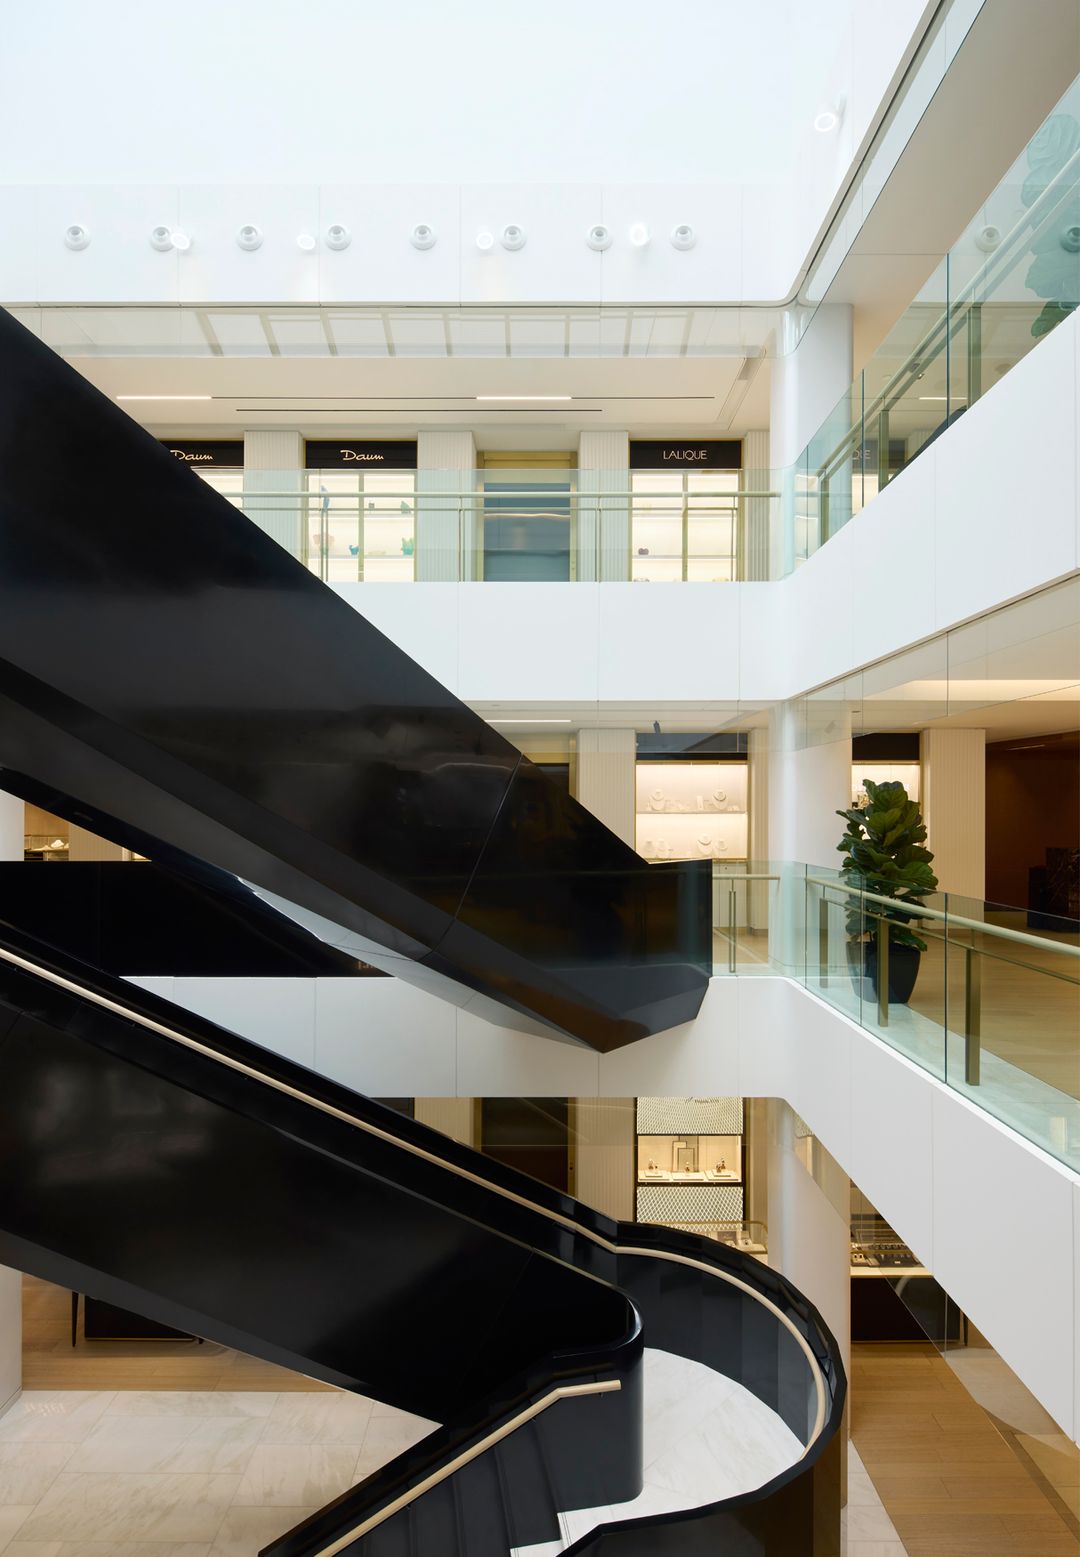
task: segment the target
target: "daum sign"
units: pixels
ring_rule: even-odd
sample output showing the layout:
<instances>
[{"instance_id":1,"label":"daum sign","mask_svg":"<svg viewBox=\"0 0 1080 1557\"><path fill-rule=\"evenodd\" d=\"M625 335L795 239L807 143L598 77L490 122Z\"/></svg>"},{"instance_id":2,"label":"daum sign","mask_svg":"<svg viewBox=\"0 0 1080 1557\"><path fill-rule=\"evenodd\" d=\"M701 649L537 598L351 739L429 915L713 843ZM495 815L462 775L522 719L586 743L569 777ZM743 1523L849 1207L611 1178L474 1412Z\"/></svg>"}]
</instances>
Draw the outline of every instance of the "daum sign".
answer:
<instances>
[{"instance_id":1,"label":"daum sign","mask_svg":"<svg viewBox=\"0 0 1080 1557\"><path fill-rule=\"evenodd\" d=\"M161 442L178 461L200 467L243 469L243 440L175 440L165 439Z\"/></svg>"},{"instance_id":2,"label":"daum sign","mask_svg":"<svg viewBox=\"0 0 1080 1557\"><path fill-rule=\"evenodd\" d=\"M740 440L645 440L631 441L629 445L629 468L655 470L676 467L721 470L740 470L742 462L742 448Z\"/></svg>"},{"instance_id":3,"label":"daum sign","mask_svg":"<svg viewBox=\"0 0 1080 1557\"><path fill-rule=\"evenodd\" d=\"M417 469L417 443L412 441L307 440L305 461L307 469Z\"/></svg>"}]
</instances>

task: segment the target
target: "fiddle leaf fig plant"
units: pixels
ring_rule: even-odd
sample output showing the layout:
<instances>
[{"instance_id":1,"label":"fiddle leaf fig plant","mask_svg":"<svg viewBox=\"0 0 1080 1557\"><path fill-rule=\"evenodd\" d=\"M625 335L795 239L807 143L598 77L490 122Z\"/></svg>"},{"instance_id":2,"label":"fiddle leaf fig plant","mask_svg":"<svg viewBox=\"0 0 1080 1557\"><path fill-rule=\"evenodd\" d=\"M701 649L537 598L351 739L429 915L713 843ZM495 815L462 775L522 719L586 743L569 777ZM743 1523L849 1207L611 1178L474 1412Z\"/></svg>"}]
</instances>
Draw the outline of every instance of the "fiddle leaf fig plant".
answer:
<instances>
[{"instance_id":1,"label":"fiddle leaf fig plant","mask_svg":"<svg viewBox=\"0 0 1080 1557\"><path fill-rule=\"evenodd\" d=\"M911 928L926 895L935 891L939 882L930 865L934 856L924 845L928 834L919 807L908 796L905 786L897 781L878 783L866 780L867 805L836 812L847 824L837 850L845 856L840 869L841 878L860 888L895 900L896 908L869 902L866 909L883 912L888 921L890 944L926 950L926 942ZM871 933L875 921L865 918L860 905L855 899L847 914L848 937L856 941Z\"/></svg>"}]
</instances>

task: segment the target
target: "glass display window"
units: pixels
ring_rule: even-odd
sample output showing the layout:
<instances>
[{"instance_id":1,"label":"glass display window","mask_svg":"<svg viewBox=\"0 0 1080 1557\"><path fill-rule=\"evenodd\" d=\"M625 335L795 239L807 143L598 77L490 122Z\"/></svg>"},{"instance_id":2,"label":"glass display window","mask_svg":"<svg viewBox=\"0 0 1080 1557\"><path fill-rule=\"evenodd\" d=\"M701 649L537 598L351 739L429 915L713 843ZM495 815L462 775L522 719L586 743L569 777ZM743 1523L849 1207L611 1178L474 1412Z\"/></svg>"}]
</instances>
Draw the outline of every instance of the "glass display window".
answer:
<instances>
[{"instance_id":1,"label":"glass display window","mask_svg":"<svg viewBox=\"0 0 1080 1557\"><path fill-rule=\"evenodd\" d=\"M636 471L632 473L631 578L639 582L671 582L676 581L727 582L737 576L739 501L739 471L694 471L683 468L658 471Z\"/></svg>"},{"instance_id":2,"label":"glass display window","mask_svg":"<svg viewBox=\"0 0 1080 1557\"><path fill-rule=\"evenodd\" d=\"M867 803L865 784L867 779L879 783L898 781L904 784L909 799L916 802L920 800L921 765L917 761L882 762L852 761L852 805L862 807Z\"/></svg>"},{"instance_id":3,"label":"glass display window","mask_svg":"<svg viewBox=\"0 0 1080 1557\"><path fill-rule=\"evenodd\" d=\"M235 507L243 509L244 472L241 468L201 468L196 465L190 466L199 479L228 500Z\"/></svg>"},{"instance_id":4,"label":"glass display window","mask_svg":"<svg viewBox=\"0 0 1080 1557\"><path fill-rule=\"evenodd\" d=\"M308 475L308 550L312 571L320 572L322 556L326 556L326 579L329 583L354 581L407 582L415 577L415 471L309 470Z\"/></svg>"},{"instance_id":5,"label":"glass display window","mask_svg":"<svg viewBox=\"0 0 1080 1557\"><path fill-rule=\"evenodd\" d=\"M684 1135L643 1135L638 1137L637 1171L639 1183L701 1184L712 1183L742 1183L742 1137L737 1135Z\"/></svg>"},{"instance_id":6,"label":"glass display window","mask_svg":"<svg viewBox=\"0 0 1080 1557\"><path fill-rule=\"evenodd\" d=\"M636 770L636 844L639 854L649 860L702 859L745 861L748 855L748 771L747 762L638 762Z\"/></svg>"}]
</instances>

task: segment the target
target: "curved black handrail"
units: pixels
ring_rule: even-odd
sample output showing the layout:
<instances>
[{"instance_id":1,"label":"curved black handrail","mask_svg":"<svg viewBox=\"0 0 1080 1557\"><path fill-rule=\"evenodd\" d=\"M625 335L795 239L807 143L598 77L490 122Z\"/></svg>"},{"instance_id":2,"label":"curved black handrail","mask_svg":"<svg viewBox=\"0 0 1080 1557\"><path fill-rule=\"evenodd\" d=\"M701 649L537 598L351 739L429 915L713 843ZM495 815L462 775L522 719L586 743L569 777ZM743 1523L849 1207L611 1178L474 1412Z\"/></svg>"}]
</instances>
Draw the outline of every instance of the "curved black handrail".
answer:
<instances>
[{"instance_id":1,"label":"curved black handrail","mask_svg":"<svg viewBox=\"0 0 1080 1557\"><path fill-rule=\"evenodd\" d=\"M652 1343L706 1361L750 1388L783 1417L807 1446L801 1461L765 1489L696 1514L703 1529L773 1527L805 1542L834 1524L822 1511L835 1480L821 1473L843 1409L844 1379L835 1344L812 1305L782 1277L736 1250L667 1228L616 1222L518 1173L147 993L47 949L0 920L0 1063L14 1097L10 1064L18 1049L20 1014L34 1013L33 1062L41 1060L41 1026L61 1021L67 1035L235 1111L242 1109L278 1132L309 1134L317 1114L319 1153L363 1165L366 1173L408 1183L410 1191L531 1250L501 1331L526 1336L542 1314L531 1287L553 1271L575 1269L587 1284L573 1295L574 1324L606 1326L608 1340L552 1349L522 1371L504 1366L515 1349L493 1339L500 1366L483 1368L470 1389L459 1376L433 1390L414 1380L401 1403L429 1415L439 1399L445 1425L270 1548L277 1557L366 1549L371 1534L423 1515L438 1528L459 1521L462 1492L496 1455L504 1524L518 1545L549 1537L556 1509L627 1502L640 1487L640 1311ZM83 1286L173 1323L284 1361L347 1387L371 1389L371 1380L351 1378L325 1350L313 1358L237 1333L145 1288L133 1301L131 1287L79 1265ZM48 1257L9 1221L0 1242L11 1264L64 1280L64 1258L54 1249ZM610 1543L655 1538L656 1520L637 1520L589 1537ZM21 1122L5 1132L7 1163L26 1135ZM69 1073L49 1050L52 1079ZM779 1534L762 1552L787 1552ZM44 1149L50 1172L59 1146ZM604 1293L618 1302L591 1310ZM689 1530L684 1515L663 1522ZM829 1551L805 1544L791 1551Z\"/></svg>"}]
</instances>

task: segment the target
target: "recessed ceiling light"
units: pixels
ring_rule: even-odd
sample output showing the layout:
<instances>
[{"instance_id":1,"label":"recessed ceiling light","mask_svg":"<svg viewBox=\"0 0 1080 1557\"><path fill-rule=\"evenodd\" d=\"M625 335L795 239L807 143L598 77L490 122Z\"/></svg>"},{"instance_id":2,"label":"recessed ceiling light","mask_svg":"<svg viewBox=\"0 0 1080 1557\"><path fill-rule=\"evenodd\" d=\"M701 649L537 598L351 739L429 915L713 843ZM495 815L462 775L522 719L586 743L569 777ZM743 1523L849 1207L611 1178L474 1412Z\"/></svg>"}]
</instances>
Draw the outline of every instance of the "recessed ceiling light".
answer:
<instances>
[{"instance_id":1,"label":"recessed ceiling light","mask_svg":"<svg viewBox=\"0 0 1080 1557\"><path fill-rule=\"evenodd\" d=\"M648 226L642 222L636 222L630 227L628 236L631 244L636 247L641 248L647 246L650 241L650 234Z\"/></svg>"},{"instance_id":2,"label":"recessed ceiling light","mask_svg":"<svg viewBox=\"0 0 1080 1557\"><path fill-rule=\"evenodd\" d=\"M504 402L508 401L521 402L571 402L574 397L568 394L485 394L475 396L476 402Z\"/></svg>"},{"instance_id":3,"label":"recessed ceiling light","mask_svg":"<svg viewBox=\"0 0 1080 1557\"><path fill-rule=\"evenodd\" d=\"M208 394L119 394L114 397L118 401L210 401L213 397Z\"/></svg>"},{"instance_id":4,"label":"recessed ceiling light","mask_svg":"<svg viewBox=\"0 0 1080 1557\"><path fill-rule=\"evenodd\" d=\"M494 235L488 228L482 228L477 232L475 242L478 249L483 252L490 252L494 246L495 240Z\"/></svg>"}]
</instances>

